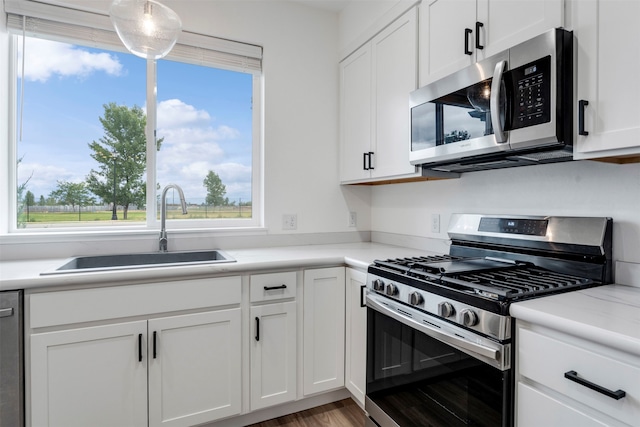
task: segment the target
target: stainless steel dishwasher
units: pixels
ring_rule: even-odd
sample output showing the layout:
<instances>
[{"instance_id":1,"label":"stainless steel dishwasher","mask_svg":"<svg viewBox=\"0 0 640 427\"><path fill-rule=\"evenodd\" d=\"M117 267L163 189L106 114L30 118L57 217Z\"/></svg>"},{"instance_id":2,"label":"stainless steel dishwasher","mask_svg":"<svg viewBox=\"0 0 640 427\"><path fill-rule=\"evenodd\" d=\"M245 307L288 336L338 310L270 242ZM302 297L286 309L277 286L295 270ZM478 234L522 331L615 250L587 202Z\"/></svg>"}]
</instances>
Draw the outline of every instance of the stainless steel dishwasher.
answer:
<instances>
[{"instance_id":1,"label":"stainless steel dishwasher","mask_svg":"<svg viewBox=\"0 0 640 427\"><path fill-rule=\"evenodd\" d=\"M24 426L24 376L23 353L23 291L8 291L0 292L0 427L19 427Z\"/></svg>"}]
</instances>

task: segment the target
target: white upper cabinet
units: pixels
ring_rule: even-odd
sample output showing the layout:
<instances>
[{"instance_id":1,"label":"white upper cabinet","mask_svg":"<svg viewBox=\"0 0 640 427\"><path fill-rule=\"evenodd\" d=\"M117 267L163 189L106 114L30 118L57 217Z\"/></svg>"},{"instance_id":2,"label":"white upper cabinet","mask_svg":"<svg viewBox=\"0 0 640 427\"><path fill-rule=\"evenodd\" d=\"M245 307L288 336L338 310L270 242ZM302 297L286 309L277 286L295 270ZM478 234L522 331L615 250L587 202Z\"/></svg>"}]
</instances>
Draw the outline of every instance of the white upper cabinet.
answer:
<instances>
[{"instance_id":1,"label":"white upper cabinet","mask_svg":"<svg viewBox=\"0 0 640 427\"><path fill-rule=\"evenodd\" d=\"M640 159L640 81L637 74L640 67L640 27L637 23L640 19L640 2L624 0L582 0L572 2L574 33L578 42L577 65L577 99L589 103L581 108L577 101L576 121L578 132L574 153L575 159L604 158L616 158L621 162ZM579 129L581 121L583 129ZM582 113L583 120L579 120Z\"/></svg>"},{"instance_id":2,"label":"white upper cabinet","mask_svg":"<svg viewBox=\"0 0 640 427\"><path fill-rule=\"evenodd\" d=\"M341 182L346 183L397 179L417 176L416 167L409 164L410 123L409 108L409 93L417 88L417 10L413 7L340 63L341 98L340 103Z\"/></svg>"},{"instance_id":3,"label":"white upper cabinet","mask_svg":"<svg viewBox=\"0 0 640 427\"><path fill-rule=\"evenodd\" d=\"M564 26L564 0L426 0L420 7L420 87L450 74L476 62L536 36L550 29Z\"/></svg>"}]
</instances>

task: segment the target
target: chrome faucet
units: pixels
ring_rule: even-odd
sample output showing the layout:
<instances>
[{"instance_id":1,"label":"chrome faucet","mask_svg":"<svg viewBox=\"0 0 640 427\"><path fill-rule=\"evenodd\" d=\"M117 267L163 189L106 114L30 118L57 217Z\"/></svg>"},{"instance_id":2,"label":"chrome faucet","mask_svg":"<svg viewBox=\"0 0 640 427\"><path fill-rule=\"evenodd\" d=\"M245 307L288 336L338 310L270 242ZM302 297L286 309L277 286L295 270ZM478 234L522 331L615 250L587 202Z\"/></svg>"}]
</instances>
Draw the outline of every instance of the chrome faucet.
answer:
<instances>
[{"instance_id":1,"label":"chrome faucet","mask_svg":"<svg viewBox=\"0 0 640 427\"><path fill-rule=\"evenodd\" d=\"M173 188L178 191L182 209L183 214L187 214L187 208L185 199L183 191L178 185L174 184L168 184L163 190L161 198L161 229L159 241L159 250L162 252L167 252L167 242L168 242L166 230L166 194L169 189Z\"/></svg>"}]
</instances>

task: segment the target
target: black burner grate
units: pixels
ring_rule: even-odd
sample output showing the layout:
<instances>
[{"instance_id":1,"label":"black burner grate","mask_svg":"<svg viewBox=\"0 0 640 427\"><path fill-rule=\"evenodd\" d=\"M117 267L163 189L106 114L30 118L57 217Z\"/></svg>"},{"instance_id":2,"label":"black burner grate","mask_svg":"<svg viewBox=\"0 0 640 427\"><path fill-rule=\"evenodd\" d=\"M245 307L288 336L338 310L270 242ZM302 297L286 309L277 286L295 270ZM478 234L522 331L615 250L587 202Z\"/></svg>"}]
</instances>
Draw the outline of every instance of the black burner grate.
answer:
<instances>
[{"instance_id":1,"label":"black burner grate","mask_svg":"<svg viewBox=\"0 0 640 427\"><path fill-rule=\"evenodd\" d=\"M489 259L464 258L447 255L437 256L417 257L380 260L375 261L375 266L385 269L394 271L404 276L426 281L437 284L446 288L459 290L469 294L475 294L496 300L507 301L550 293L582 288L594 284L594 280L556 272L529 264L515 262L507 263Z\"/></svg>"}]
</instances>

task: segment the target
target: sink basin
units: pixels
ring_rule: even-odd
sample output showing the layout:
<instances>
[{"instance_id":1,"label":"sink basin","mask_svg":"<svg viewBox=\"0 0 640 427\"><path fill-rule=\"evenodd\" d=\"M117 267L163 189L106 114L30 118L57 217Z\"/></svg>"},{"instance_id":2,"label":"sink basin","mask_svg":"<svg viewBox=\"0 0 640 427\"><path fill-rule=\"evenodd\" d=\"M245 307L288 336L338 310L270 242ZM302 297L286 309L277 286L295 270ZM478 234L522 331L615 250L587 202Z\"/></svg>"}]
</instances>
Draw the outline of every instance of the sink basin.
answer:
<instances>
[{"instance_id":1,"label":"sink basin","mask_svg":"<svg viewBox=\"0 0 640 427\"><path fill-rule=\"evenodd\" d=\"M75 257L68 260L61 266L53 270L41 273L41 275L80 272L104 271L151 267L228 263L237 261L224 252L219 250L207 250L201 251L159 252L110 255L88 256Z\"/></svg>"}]
</instances>

